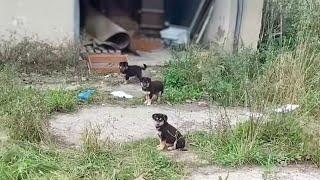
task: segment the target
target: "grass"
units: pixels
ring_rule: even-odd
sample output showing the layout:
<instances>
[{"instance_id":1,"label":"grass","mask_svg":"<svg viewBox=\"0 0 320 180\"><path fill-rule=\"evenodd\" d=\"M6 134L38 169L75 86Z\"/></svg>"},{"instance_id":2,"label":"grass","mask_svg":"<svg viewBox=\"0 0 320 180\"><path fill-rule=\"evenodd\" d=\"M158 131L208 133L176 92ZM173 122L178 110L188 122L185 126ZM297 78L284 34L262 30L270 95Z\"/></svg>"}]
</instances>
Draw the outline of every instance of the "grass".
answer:
<instances>
[{"instance_id":1,"label":"grass","mask_svg":"<svg viewBox=\"0 0 320 180\"><path fill-rule=\"evenodd\" d=\"M280 118L260 124L259 125L253 122L247 122L239 124L233 129L218 131L215 133L198 133L190 135L189 139L193 142L195 146L194 150L198 152L200 156L215 164L233 166L252 165L256 165L256 164L269 167L280 164L284 165L292 163L301 162L305 160L309 157L305 150L303 134L303 130L297 121L292 117L287 117L285 118Z\"/></svg>"},{"instance_id":2,"label":"grass","mask_svg":"<svg viewBox=\"0 0 320 180\"><path fill-rule=\"evenodd\" d=\"M54 71L66 71L70 72L71 67L75 68L73 74L79 74L83 73L83 67L85 67L85 64L80 64L82 63L79 59L79 45L71 43L69 43L59 46L52 45L44 42L35 41L29 38L25 38L21 41L16 40L13 36L8 40L2 40L0 43L0 64L4 64L8 66L12 66L20 72L27 73L34 73L49 74Z\"/></svg>"},{"instance_id":3,"label":"grass","mask_svg":"<svg viewBox=\"0 0 320 180\"><path fill-rule=\"evenodd\" d=\"M75 109L77 105L76 92L57 90L53 90L43 93L31 87L24 87L21 83L13 69L6 66L0 70L0 91L2 92L0 96L0 123L2 127L9 129L10 137L16 140L25 140L33 142L38 142L46 139L47 133L46 126L47 120L52 112L69 112Z\"/></svg>"},{"instance_id":4,"label":"grass","mask_svg":"<svg viewBox=\"0 0 320 180\"><path fill-rule=\"evenodd\" d=\"M30 88L23 88L15 77L13 71L5 67L0 72L0 89L1 93L0 98L0 122L1 126L9 129L9 133L11 138L19 140L40 141L44 139L46 131L44 127L46 118L48 117L48 111L45 102L42 97L41 94L34 89Z\"/></svg>"},{"instance_id":5,"label":"grass","mask_svg":"<svg viewBox=\"0 0 320 180\"><path fill-rule=\"evenodd\" d=\"M47 92L45 92L44 97L45 102L49 110L49 112L70 112L74 110L77 104L76 93L71 91L57 90L51 90Z\"/></svg>"},{"instance_id":6,"label":"grass","mask_svg":"<svg viewBox=\"0 0 320 180\"><path fill-rule=\"evenodd\" d=\"M132 179L141 176L147 179L179 179L183 174L183 167L176 164L171 161L166 157L158 152L155 147L156 142L152 140L146 140L146 141L116 146L112 148L105 147L97 151L89 153L76 150L66 149L63 150L52 147L48 148L44 148L36 144L24 143L17 142L8 144L0 150L0 175L1 179Z\"/></svg>"},{"instance_id":7,"label":"grass","mask_svg":"<svg viewBox=\"0 0 320 180\"><path fill-rule=\"evenodd\" d=\"M197 100L208 97L211 100L224 105L239 105L244 104L247 84L257 78L258 75L262 73L263 69L263 65L260 61L260 54L250 50L244 50L238 54L232 55L215 50L206 50L195 46L191 46L180 52L174 52L174 54L166 69L165 76L166 91L165 96L166 100L176 103L191 99L193 100Z\"/></svg>"}]
</instances>

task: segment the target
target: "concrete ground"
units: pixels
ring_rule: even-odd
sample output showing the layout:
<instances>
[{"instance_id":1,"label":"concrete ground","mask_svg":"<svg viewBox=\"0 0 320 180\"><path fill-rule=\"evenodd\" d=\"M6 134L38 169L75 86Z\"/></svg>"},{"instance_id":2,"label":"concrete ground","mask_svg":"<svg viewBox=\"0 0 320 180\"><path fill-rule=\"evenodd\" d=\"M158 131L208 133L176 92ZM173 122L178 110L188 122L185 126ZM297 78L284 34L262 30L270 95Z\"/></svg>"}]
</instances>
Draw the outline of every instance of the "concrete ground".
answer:
<instances>
[{"instance_id":1,"label":"concrete ground","mask_svg":"<svg viewBox=\"0 0 320 180\"><path fill-rule=\"evenodd\" d=\"M209 107L202 107L195 103L186 105L174 106L157 105L149 106L137 106L123 107L114 105L94 106L82 109L78 112L71 114L62 114L56 115L50 123L53 134L61 138L61 140L69 144L78 146L82 144L81 136L86 128L94 127L98 127L101 131L100 139L107 139L125 142L138 140L156 137L156 133L152 118L151 117L153 113L163 113L168 115L168 122L176 126L184 133L205 130L210 130L224 115L224 110L215 106ZM242 121L249 119L245 114L246 112L244 109L236 108L228 108L227 111L228 117L232 124Z\"/></svg>"}]
</instances>

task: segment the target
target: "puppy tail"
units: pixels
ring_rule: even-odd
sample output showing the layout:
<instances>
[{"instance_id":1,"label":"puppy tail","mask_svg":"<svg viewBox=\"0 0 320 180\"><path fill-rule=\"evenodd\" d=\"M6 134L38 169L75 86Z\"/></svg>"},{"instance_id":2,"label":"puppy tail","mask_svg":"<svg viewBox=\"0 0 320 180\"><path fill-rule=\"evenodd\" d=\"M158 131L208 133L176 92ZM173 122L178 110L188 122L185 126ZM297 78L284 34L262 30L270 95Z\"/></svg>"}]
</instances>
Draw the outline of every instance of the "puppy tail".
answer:
<instances>
[{"instance_id":1,"label":"puppy tail","mask_svg":"<svg viewBox=\"0 0 320 180\"><path fill-rule=\"evenodd\" d=\"M143 64L143 66L142 70L146 70L147 66L146 64Z\"/></svg>"}]
</instances>

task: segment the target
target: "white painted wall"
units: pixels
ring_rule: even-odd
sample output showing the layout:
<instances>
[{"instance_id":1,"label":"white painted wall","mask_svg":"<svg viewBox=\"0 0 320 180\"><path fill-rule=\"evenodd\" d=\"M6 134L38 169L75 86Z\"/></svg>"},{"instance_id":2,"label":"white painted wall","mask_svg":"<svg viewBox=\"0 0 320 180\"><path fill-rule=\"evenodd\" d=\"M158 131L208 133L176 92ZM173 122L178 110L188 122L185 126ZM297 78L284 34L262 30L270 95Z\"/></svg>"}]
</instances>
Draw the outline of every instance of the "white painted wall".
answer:
<instances>
[{"instance_id":1,"label":"white painted wall","mask_svg":"<svg viewBox=\"0 0 320 180\"><path fill-rule=\"evenodd\" d=\"M79 7L78 0L0 0L0 34L1 38L7 39L13 32L15 37L19 39L26 36L31 37L37 40L42 40L54 43L58 43L75 40L79 33Z\"/></svg>"}]
</instances>

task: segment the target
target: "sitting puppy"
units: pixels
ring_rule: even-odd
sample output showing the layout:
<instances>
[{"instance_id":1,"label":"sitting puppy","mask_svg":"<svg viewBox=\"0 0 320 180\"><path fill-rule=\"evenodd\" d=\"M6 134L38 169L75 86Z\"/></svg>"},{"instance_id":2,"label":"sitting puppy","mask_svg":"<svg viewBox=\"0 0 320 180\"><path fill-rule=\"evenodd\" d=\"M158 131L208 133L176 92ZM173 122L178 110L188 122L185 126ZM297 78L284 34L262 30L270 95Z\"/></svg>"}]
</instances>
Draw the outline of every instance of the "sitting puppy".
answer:
<instances>
[{"instance_id":1,"label":"sitting puppy","mask_svg":"<svg viewBox=\"0 0 320 180\"><path fill-rule=\"evenodd\" d=\"M163 94L164 88L164 86L162 82L160 81L151 81L151 78L147 77L142 77L141 82L142 90L147 92L150 93L146 95L146 99L145 104L150 105L159 98L160 100L160 96Z\"/></svg>"},{"instance_id":2,"label":"sitting puppy","mask_svg":"<svg viewBox=\"0 0 320 180\"><path fill-rule=\"evenodd\" d=\"M142 70L145 70L147 68L146 64L143 64L144 67L136 66L138 65L133 65L129 66L128 63L129 62L120 62L119 65L120 72L123 74L125 74L125 78L126 82L124 83L127 83L130 77L136 76L140 81L141 83L142 74Z\"/></svg>"},{"instance_id":3,"label":"sitting puppy","mask_svg":"<svg viewBox=\"0 0 320 180\"><path fill-rule=\"evenodd\" d=\"M157 130L158 130L158 134L160 142L160 143L158 146L158 150L162 150L167 148L170 152L170 150L174 150L176 149L185 151L187 150L185 147L186 144L185 139L178 130L167 122L167 115L159 113L156 113L152 115L152 118L156 121L155 125Z\"/></svg>"}]
</instances>

